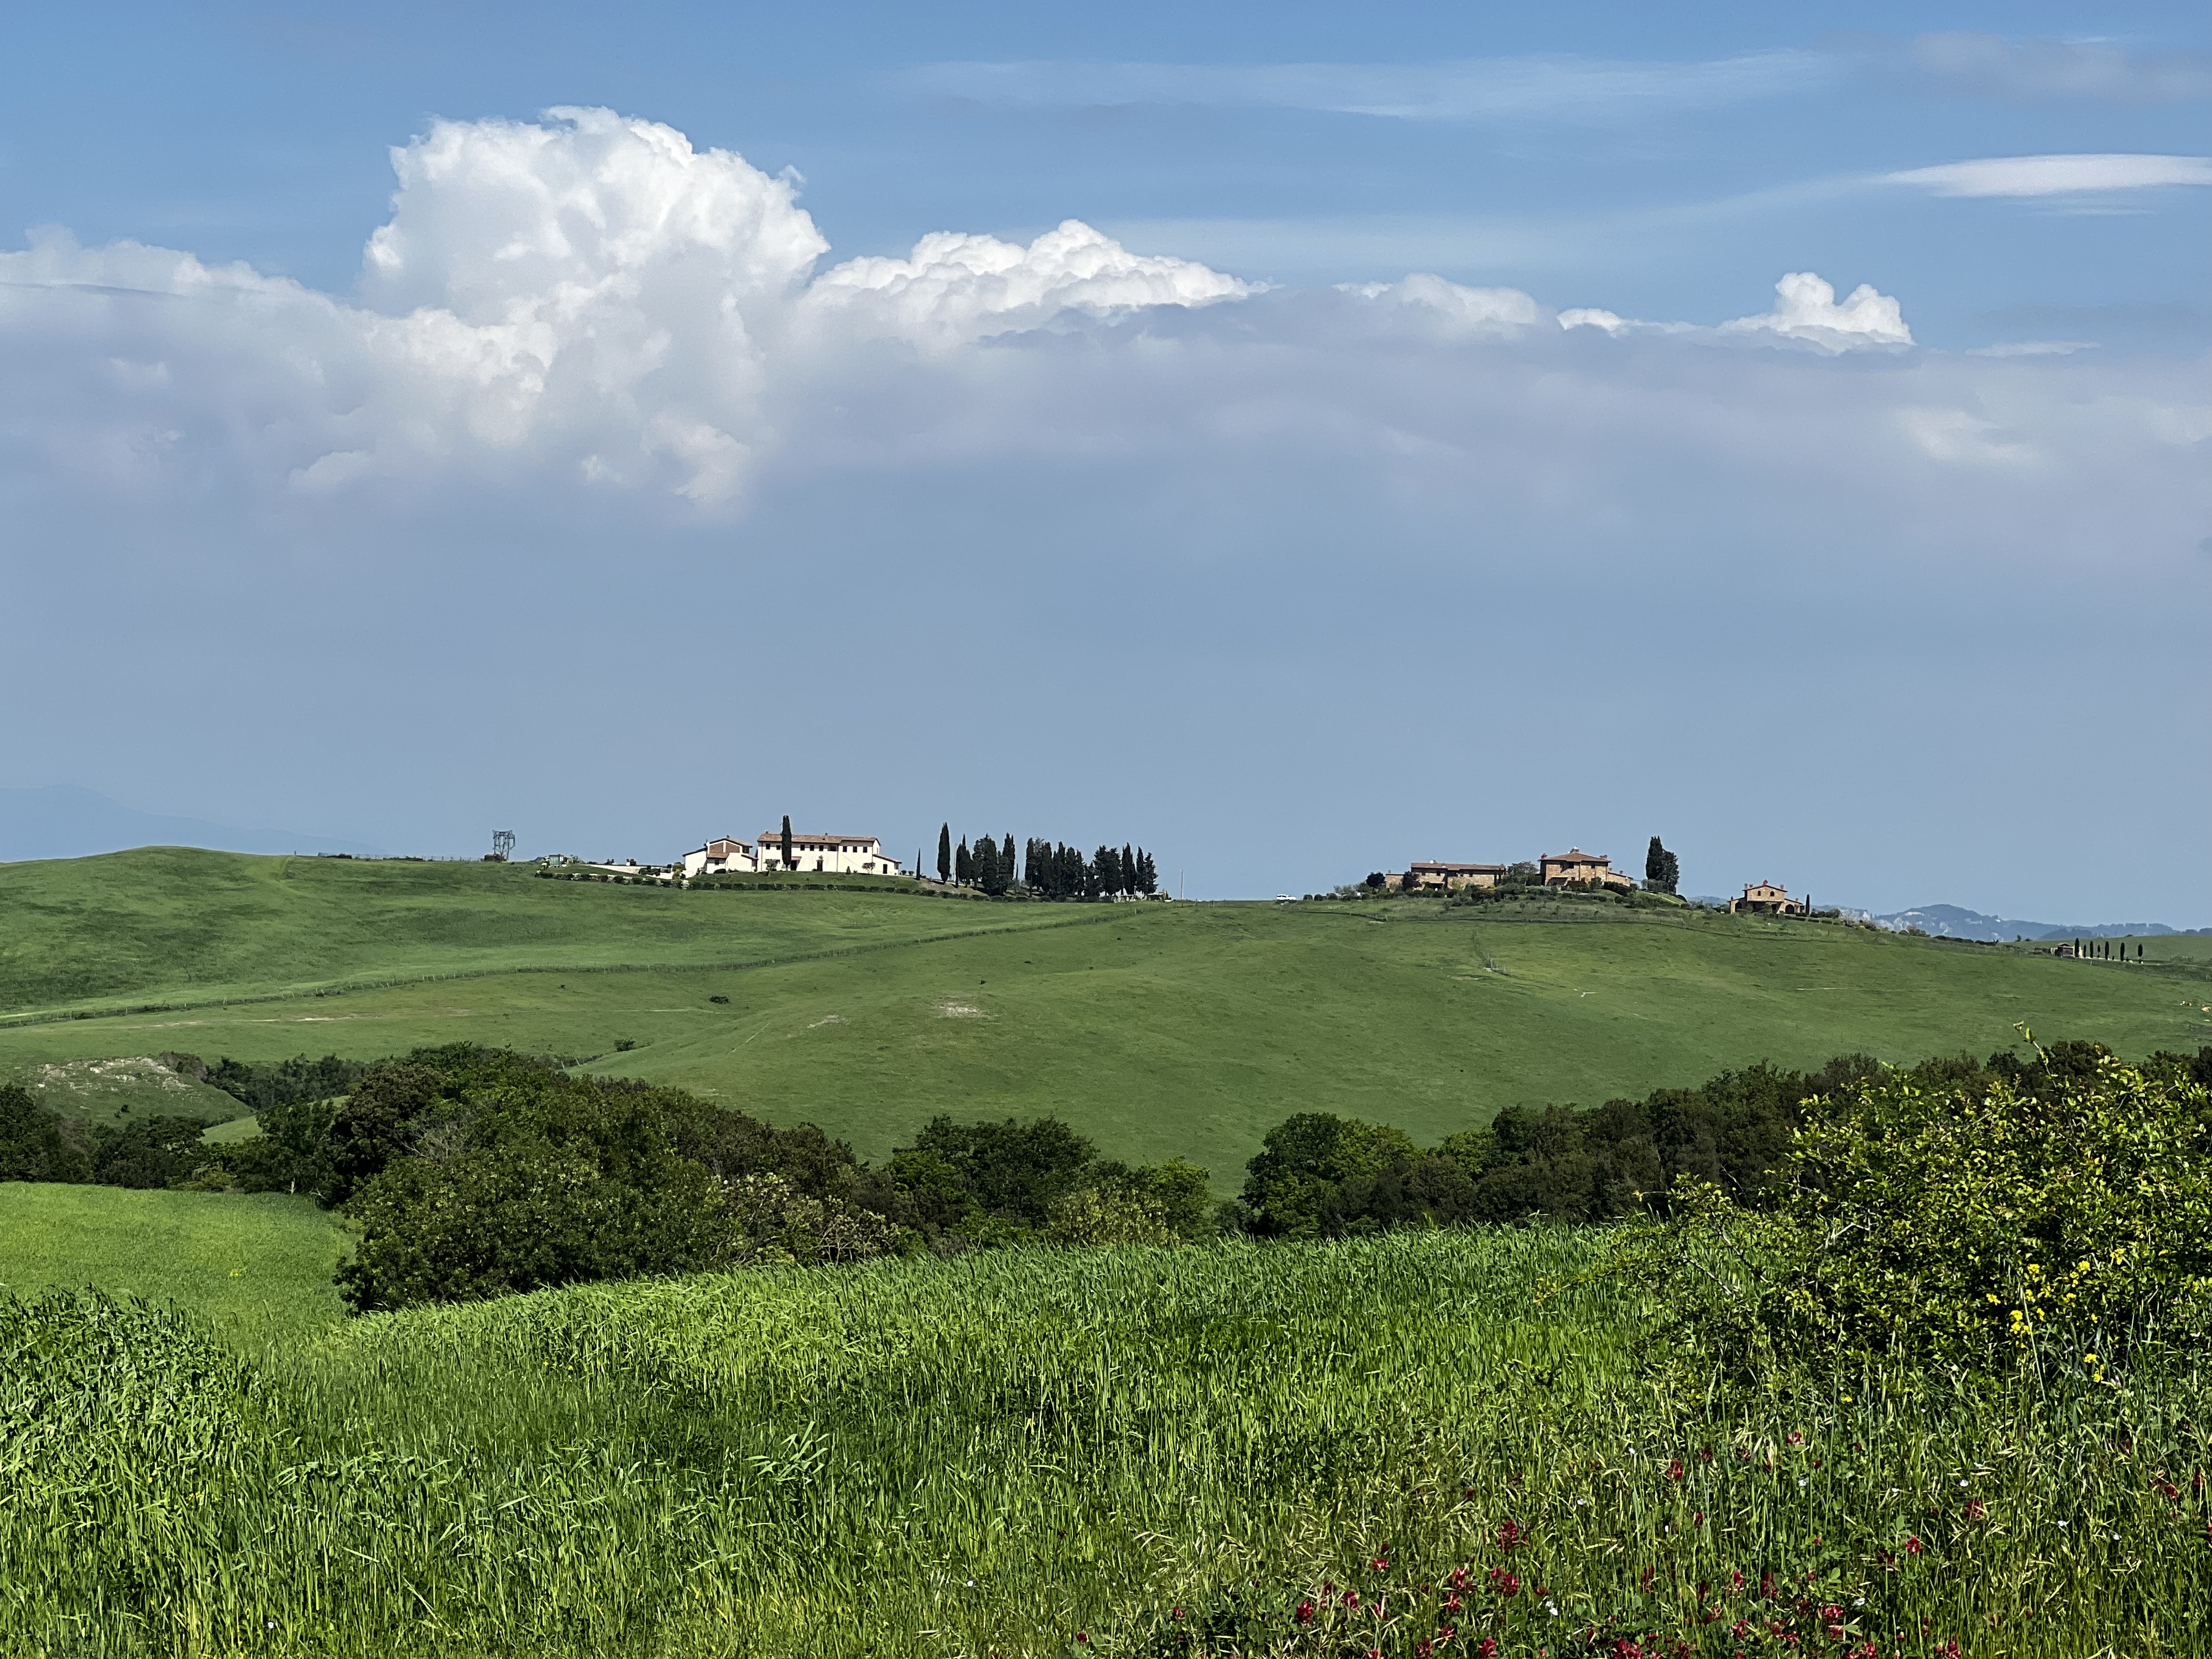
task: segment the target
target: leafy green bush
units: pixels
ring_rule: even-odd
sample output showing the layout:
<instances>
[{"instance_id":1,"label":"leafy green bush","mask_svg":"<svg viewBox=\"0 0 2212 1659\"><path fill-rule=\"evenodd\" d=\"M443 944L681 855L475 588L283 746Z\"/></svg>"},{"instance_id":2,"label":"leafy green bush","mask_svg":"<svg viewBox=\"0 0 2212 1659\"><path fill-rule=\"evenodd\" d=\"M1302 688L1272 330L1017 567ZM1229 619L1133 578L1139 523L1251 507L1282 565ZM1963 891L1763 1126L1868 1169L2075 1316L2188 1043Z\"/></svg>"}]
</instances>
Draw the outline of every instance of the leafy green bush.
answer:
<instances>
[{"instance_id":1,"label":"leafy green bush","mask_svg":"<svg viewBox=\"0 0 2212 1659\"><path fill-rule=\"evenodd\" d=\"M1977 1370L2051 1362L2101 1382L2112 1364L2147 1341L2201 1342L2212 1329L2212 1105L2192 1062L2168 1056L2136 1068L2098 1050L2076 1051L1948 1083L1920 1073L1891 1073L1838 1094L1794 1134L1783 1166L1787 1185L1771 1210L1746 1211L1711 1187L1677 1194L1679 1213L1658 1237L1664 1280L1680 1328L1741 1373L1855 1352Z\"/></svg>"},{"instance_id":2,"label":"leafy green bush","mask_svg":"<svg viewBox=\"0 0 2212 1659\"><path fill-rule=\"evenodd\" d=\"M363 1311L487 1297L600 1279L695 1271L732 1259L736 1241L718 1184L703 1168L668 1153L635 1158L618 1172L603 1147L523 1134L446 1158L406 1158L382 1171L356 1196L349 1209L364 1231L356 1254L338 1272L348 1298Z\"/></svg>"}]
</instances>

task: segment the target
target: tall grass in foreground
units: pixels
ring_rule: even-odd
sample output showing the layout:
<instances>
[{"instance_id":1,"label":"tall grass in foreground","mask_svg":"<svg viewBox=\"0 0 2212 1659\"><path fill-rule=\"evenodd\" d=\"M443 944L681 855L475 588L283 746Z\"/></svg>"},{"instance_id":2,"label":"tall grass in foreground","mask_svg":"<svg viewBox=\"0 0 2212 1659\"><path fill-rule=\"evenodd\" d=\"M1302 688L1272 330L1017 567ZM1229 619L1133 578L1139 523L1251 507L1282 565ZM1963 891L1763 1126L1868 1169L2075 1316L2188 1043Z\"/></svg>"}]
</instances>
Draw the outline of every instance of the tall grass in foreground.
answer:
<instances>
[{"instance_id":1,"label":"tall grass in foreground","mask_svg":"<svg viewBox=\"0 0 2212 1659\"><path fill-rule=\"evenodd\" d=\"M2205 1492L2207 1378L2192 1369L2133 1376L2126 1389L1978 1392L1930 1379L1840 1378L1813 1395L1710 1407L1638 1381L1632 1350L1647 1331L1638 1288L1601 1275L1577 1284L1601 1237L1502 1232L1413 1235L1334 1246L1026 1254L600 1286L354 1322L291 1358L246 1365L168 1315L94 1298L0 1301L0 1651L89 1654L1003 1654L1760 1652L2057 1655L2203 1652L2212 1647L2212 1547Z\"/></svg>"}]
</instances>

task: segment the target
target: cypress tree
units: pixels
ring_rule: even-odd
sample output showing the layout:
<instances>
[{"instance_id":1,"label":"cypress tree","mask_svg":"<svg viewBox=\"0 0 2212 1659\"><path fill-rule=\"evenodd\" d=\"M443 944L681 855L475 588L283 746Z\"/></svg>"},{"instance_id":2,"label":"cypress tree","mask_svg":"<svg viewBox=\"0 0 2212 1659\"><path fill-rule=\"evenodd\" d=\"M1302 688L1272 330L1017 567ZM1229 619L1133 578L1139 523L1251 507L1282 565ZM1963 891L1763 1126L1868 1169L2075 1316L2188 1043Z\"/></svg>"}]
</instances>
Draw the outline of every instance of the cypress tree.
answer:
<instances>
[{"instance_id":1,"label":"cypress tree","mask_svg":"<svg viewBox=\"0 0 2212 1659\"><path fill-rule=\"evenodd\" d=\"M1009 831L1005 836L1000 852L1000 866L1002 876L1000 890L1005 892L1018 878L1019 866L1016 858L1013 837Z\"/></svg>"},{"instance_id":2,"label":"cypress tree","mask_svg":"<svg viewBox=\"0 0 2212 1659\"><path fill-rule=\"evenodd\" d=\"M1086 875L1085 896L1095 898L1118 890L1118 873L1113 867L1118 861L1118 854L1110 846L1101 846L1097 850Z\"/></svg>"},{"instance_id":3,"label":"cypress tree","mask_svg":"<svg viewBox=\"0 0 2212 1659\"><path fill-rule=\"evenodd\" d=\"M780 841L780 848L783 866L787 871L796 868L793 855L793 836L790 817L787 814L782 817Z\"/></svg>"},{"instance_id":4,"label":"cypress tree","mask_svg":"<svg viewBox=\"0 0 2212 1659\"><path fill-rule=\"evenodd\" d=\"M937 867L940 882L950 882L953 874L951 846L948 823L941 826L937 854Z\"/></svg>"},{"instance_id":5,"label":"cypress tree","mask_svg":"<svg viewBox=\"0 0 2212 1659\"><path fill-rule=\"evenodd\" d=\"M956 880L963 885L971 884L974 878L974 861L969 845L964 836L957 846L954 860L954 876Z\"/></svg>"},{"instance_id":6,"label":"cypress tree","mask_svg":"<svg viewBox=\"0 0 2212 1659\"><path fill-rule=\"evenodd\" d=\"M987 836L977 839L973 854L975 884L987 895L994 896L1004 891L1004 884L1000 878L1000 865L998 848L994 839Z\"/></svg>"},{"instance_id":7,"label":"cypress tree","mask_svg":"<svg viewBox=\"0 0 2212 1659\"><path fill-rule=\"evenodd\" d=\"M1133 896L1137 890L1136 862L1130 845L1126 843L1121 852L1119 865L1121 880L1120 890L1125 894Z\"/></svg>"},{"instance_id":8,"label":"cypress tree","mask_svg":"<svg viewBox=\"0 0 2212 1659\"><path fill-rule=\"evenodd\" d=\"M1156 865L1152 857L1146 849L1139 848L1138 853L1138 890L1147 897L1156 893L1158 879Z\"/></svg>"}]
</instances>

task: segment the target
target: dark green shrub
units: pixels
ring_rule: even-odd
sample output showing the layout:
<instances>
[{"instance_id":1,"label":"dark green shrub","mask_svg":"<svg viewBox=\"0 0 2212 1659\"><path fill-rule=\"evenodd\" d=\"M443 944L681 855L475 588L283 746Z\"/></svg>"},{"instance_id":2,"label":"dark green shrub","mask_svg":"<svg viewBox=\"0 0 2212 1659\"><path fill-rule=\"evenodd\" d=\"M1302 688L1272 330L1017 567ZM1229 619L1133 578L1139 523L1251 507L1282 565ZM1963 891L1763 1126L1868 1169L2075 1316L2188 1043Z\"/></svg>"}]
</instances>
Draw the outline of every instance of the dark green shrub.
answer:
<instances>
[{"instance_id":1,"label":"dark green shrub","mask_svg":"<svg viewBox=\"0 0 2212 1659\"><path fill-rule=\"evenodd\" d=\"M362 1242L337 1277L349 1299L362 1311L486 1297L591 1279L700 1270L731 1259L736 1238L719 1183L703 1168L670 1155L649 1166L616 1172L588 1146L518 1139L467 1152L441 1161L417 1156L396 1162L367 1184L348 1206L362 1228Z\"/></svg>"},{"instance_id":2,"label":"dark green shrub","mask_svg":"<svg viewBox=\"0 0 2212 1659\"><path fill-rule=\"evenodd\" d=\"M83 1145L69 1134L60 1117L45 1109L27 1089L13 1084L0 1085L0 1181L82 1182L92 1179L91 1160Z\"/></svg>"},{"instance_id":3,"label":"dark green shrub","mask_svg":"<svg viewBox=\"0 0 2212 1659\"><path fill-rule=\"evenodd\" d=\"M205 1126L199 1120L173 1116L149 1116L119 1126L95 1125L91 1133L92 1180L97 1183L133 1188L162 1188L186 1179L210 1159L201 1143Z\"/></svg>"}]
</instances>

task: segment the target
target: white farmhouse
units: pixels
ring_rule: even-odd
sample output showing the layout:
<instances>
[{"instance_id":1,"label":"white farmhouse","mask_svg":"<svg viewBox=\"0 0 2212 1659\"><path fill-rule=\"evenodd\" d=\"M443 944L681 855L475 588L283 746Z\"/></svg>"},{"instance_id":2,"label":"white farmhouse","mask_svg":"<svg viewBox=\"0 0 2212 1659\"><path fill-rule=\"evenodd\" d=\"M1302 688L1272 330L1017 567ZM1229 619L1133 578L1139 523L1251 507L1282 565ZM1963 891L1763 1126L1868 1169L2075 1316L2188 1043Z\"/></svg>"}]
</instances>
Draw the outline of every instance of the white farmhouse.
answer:
<instances>
[{"instance_id":1,"label":"white farmhouse","mask_svg":"<svg viewBox=\"0 0 2212 1659\"><path fill-rule=\"evenodd\" d=\"M879 837L793 831L790 868L796 871L833 873L904 874L900 864L884 853ZM763 831L757 845L758 868L766 872L784 870L781 830Z\"/></svg>"},{"instance_id":2,"label":"white farmhouse","mask_svg":"<svg viewBox=\"0 0 2212 1659\"><path fill-rule=\"evenodd\" d=\"M727 836L708 841L703 846L684 854L681 863L684 880L690 880L705 875L736 872L754 873L761 867L758 850L744 842Z\"/></svg>"}]
</instances>

